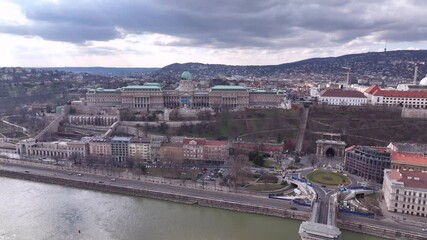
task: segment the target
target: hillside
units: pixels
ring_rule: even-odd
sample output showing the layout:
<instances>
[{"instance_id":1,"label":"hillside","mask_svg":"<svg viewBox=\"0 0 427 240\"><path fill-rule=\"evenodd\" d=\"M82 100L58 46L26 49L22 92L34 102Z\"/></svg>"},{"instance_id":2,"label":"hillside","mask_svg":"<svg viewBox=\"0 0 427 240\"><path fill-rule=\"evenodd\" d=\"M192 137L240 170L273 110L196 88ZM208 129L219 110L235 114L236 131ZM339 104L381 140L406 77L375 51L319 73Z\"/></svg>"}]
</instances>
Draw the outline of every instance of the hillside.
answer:
<instances>
[{"instance_id":1,"label":"hillside","mask_svg":"<svg viewBox=\"0 0 427 240\"><path fill-rule=\"evenodd\" d=\"M159 70L159 68L125 68L105 67L51 67L46 69L51 69L60 71L78 73L85 73L101 75L116 76L135 76L142 75Z\"/></svg>"},{"instance_id":2,"label":"hillside","mask_svg":"<svg viewBox=\"0 0 427 240\"><path fill-rule=\"evenodd\" d=\"M152 73L151 76L156 79L173 78L177 79L184 70L190 71L195 79L210 79L222 76L228 77L239 76L243 78L285 78L292 79L306 77L311 77L319 79L323 77L333 80L337 76L341 76L346 73L343 67L351 67L353 78L362 79L366 78L373 79L395 79L408 80L412 79L414 66L410 61L427 61L427 50L401 50L403 51L374 52L346 55L338 57L318 58L314 58L295 62L276 65L254 66L239 66L215 64L188 63L180 64L177 63L166 66L157 71ZM420 68L420 76L425 75L427 66Z\"/></svg>"},{"instance_id":3,"label":"hillside","mask_svg":"<svg viewBox=\"0 0 427 240\"><path fill-rule=\"evenodd\" d=\"M427 132L427 121L424 119L411 119L401 118L401 109L399 108L381 106L359 107L331 106L316 105L310 108L309 120L305 137L304 151L309 152L313 152L316 146L315 141L320 138L319 132L325 132L340 133L344 135L343 139L348 146L353 145L374 145L385 146L391 142L425 143L427 140L426 130Z\"/></svg>"}]
</instances>

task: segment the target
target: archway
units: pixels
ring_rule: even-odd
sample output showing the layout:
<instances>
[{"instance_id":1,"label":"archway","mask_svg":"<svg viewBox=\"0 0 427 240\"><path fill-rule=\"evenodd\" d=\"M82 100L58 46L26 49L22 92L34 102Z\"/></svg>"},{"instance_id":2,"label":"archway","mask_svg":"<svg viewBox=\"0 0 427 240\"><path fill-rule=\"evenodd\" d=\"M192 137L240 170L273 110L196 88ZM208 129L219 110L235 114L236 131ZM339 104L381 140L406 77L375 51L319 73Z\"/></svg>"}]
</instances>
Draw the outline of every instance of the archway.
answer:
<instances>
[{"instance_id":1,"label":"archway","mask_svg":"<svg viewBox=\"0 0 427 240\"><path fill-rule=\"evenodd\" d=\"M330 157L331 158L335 157L336 154L334 149L332 148L328 148L325 153L326 157Z\"/></svg>"}]
</instances>

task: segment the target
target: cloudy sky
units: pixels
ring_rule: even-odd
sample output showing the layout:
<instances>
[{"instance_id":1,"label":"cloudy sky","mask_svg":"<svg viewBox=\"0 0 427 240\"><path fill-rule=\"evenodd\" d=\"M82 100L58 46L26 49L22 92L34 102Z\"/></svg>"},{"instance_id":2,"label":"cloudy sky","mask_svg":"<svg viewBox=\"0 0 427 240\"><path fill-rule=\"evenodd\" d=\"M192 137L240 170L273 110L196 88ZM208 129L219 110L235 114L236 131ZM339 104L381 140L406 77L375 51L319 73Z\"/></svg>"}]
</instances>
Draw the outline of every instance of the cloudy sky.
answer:
<instances>
[{"instance_id":1,"label":"cloudy sky","mask_svg":"<svg viewBox=\"0 0 427 240\"><path fill-rule=\"evenodd\" d=\"M158 67L177 62L219 63L241 65L254 65L277 64L315 57L337 56L346 54L382 50L386 41L388 50L407 49L427 49L427 1L423 0L234 0L23 0L0 0L0 66L22 66L26 67L63 66Z\"/></svg>"}]
</instances>

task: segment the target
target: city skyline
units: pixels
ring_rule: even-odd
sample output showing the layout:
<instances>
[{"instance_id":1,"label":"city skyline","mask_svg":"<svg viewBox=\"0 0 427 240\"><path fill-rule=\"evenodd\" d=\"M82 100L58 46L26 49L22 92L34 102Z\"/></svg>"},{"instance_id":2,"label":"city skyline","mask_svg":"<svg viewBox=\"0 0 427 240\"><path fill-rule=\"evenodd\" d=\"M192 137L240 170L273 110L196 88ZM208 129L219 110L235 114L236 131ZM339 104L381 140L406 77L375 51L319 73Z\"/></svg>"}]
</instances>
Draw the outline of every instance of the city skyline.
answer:
<instances>
[{"instance_id":1,"label":"city skyline","mask_svg":"<svg viewBox=\"0 0 427 240\"><path fill-rule=\"evenodd\" d=\"M424 7L427 3L420 1L403 0L389 1L351 1L345 2L333 0L323 1L252 1L243 3L239 1L230 2L180 1L72 1L50 0L33 2L29 1L0 0L0 49L2 52L0 66L46 67L100 66L109 67L162 67L173 63L196 62L216 64L247 65L264 65L286 63L314 57L327 57L373 51L382 51L387 44L387 50L421 49L426 46L427 22L424 17Z\"/></svg>"}]
</instances>

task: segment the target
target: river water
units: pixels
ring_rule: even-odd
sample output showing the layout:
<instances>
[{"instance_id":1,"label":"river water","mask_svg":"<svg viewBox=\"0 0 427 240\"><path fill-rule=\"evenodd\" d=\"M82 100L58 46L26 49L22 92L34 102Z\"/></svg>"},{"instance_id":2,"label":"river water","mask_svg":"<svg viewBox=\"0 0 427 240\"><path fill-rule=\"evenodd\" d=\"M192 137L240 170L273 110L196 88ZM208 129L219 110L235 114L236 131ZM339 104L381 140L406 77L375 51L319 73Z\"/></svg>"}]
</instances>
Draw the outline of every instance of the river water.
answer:
<instances>
[{"instance_id":1,"label":"river water","mask_svg":"<svg viewBox=\"0 0 427 240\"><path fill-rule=\"evenodd\" d=\"M0 178L0 240L19 239L28 240L91 239L170 240L168 239L181 240L273 240L277 239L284 240L300 239L298 235L299 221L230 211L142 198L71 188L60 186L6 178ZM373 240L377 238L353 232L343 231L342 240Z\"/></svg>"}]
</instances>

